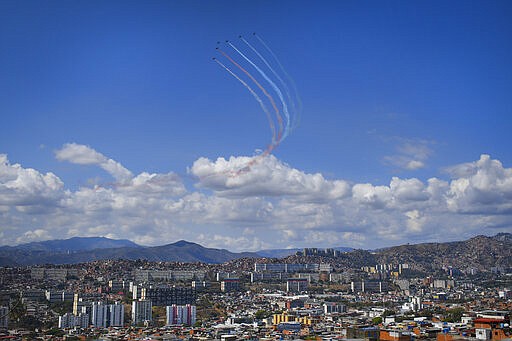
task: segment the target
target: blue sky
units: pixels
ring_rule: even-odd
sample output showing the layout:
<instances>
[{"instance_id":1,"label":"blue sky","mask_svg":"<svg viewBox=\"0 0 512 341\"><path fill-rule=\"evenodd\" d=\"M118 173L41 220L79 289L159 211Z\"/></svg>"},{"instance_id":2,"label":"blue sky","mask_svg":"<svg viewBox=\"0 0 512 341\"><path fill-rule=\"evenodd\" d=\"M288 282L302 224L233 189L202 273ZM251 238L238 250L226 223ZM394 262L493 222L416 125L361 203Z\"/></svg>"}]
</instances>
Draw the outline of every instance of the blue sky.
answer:
<instances>
[{"instance_id":1,"label":"blue sky","mask_svg":"<svg viewBox=\"0 0 512 341\"><path fill-rule=\"evenodd\" d=\"M370 248L401 243L466 238L475 235L511 231L512 153L510 149L512 70L512 3L505 1L440 1L418 2L394 1L257 1L73 1L3 1L0 5L0 113L0 154L4 154L0 183L0 235L5 244L79 235L103 235L151 245L184 239L235 250L296 246L348 246ZM269 44L295 82L303 104L300 125L266 158L240 177L223 176L270 143L271 135L265 115L249 92L215 62L217 41L232 40L239 44L238 35L249 37L255 31Z\"/></svg>"}]
</instances>

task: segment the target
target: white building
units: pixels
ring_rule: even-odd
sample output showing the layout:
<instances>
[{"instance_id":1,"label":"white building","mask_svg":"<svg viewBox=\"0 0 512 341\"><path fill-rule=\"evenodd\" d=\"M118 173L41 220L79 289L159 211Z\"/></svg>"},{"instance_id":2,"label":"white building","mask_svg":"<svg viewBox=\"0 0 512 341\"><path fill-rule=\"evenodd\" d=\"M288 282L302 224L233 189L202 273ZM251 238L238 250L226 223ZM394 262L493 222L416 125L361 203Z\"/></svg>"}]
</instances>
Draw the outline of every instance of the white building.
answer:
<instances>
[{"instance_id":1,"label":"white building","mask_svg":"<svg viewBox=\"0 0 512 341\"><path fill-rule=\"evenodd\" d=\"M221 281L221 291L223 292L227 292L238 291L240 288L240 280L237 278L227 278Z\"/></svg>"},{"instance_id":2,"label":"white building","mask_svg":"<svg viewBox=\"0 0 512 341\"><path fill-rule=\"evenodd\" d=\"M422 309L423 309L423 305L421 297L415 296L413 297L409 297L409 302L404 303L401 308L402 312L413 311L418 311Z\"/></svg>"},{"instance_id":3,"label":"white building","mask_svg":"<svg viewBox=\"0 0 512 341\"><path fill-rule=\"evenodd\" d=\"M166 323L168 325L178 325L182 324L189 325L193 325L196 321L196 306L188 304L186 305L174 305L166 307L166 318L167 316Z\"/></svg>"},{"instance_id":4,"label":"white building","mask_svg":"<svg viewBox=\"0 0 512 341\"><path fill-rule=\"evenodd\" d=\"M491 332L493 331L490 329L480 328L476 328L475 333L475 335L476 339L481 340L490 340L492 335Z\"/></svg>"},{"instance_id":5,"label":"white building","mask_svg":"<svg viewBox=\"0 0 512 341\"><path fill-rule=\"evenodd\" d=\"M332 272L332 268L333 269L331 264L327 263L322 263L320 264L319 265L319 271L322 272L330 272L328 273Z\"/></svg>"},{"instance_id":6,"label":"white building","mask_svg":"<svg viewBox=\"0 0 512 341\"><path fill-rule=\"evenodd\" d=\"M149 300L134 300L132 303L132 323L135 324L147 321L151 321L152 319L152 302Z\"/></svg>"},{"instance_id":7,"label":"white building","mask_svg":"<svg viewBox=\"0 0 512 341\"><path fill-rule=\"evenodd\" d=\"M45 292L45 296L47 300L51 303L58 302L70 302L74 300L74 295L72 292L58 291L46 290Z\"/></svg>"},{"instance_id":8,"label":"white building","mask_svg":"<svg viewBox=\"0 0 512 341\"><path fill-rule=\"evenodd\" d=\"M308 279L304 278L291 278L287 280L286 284L286 288L287 292L295 292L299 293L304 291L307 290L308 286Z\"/></svg>"},{"instance_id":9,"label":"white building","mask_svg":"<svg viewBox=\"0 0 512 341\"><path fill-rule=\"evenodd\" d=\"M77 321L73 322L69 316L63 315L62 318L64 326L71 322L71 326L88 326L89 322L88 318L91 317L90 324L95 327L104 328L113 326L116 327L120 327L124 325L124 305L120 302L116 302L113 304L106 304L102 302L93 302L90 307L90 315L85 313L86 309L82 309L83 312L73 318ZM77 319L84 316L87 316L87 322L82 321ZM59 317L59 324L61 319ZM60 328L66 328L65 326Z\"/></svg>"},{"instance_id":10,"label":"white building","mask_svg":"<svg viewBox=\"0 0 512 341\"><path fill-rule=\"evenodd\" d=\"M0 330L4 329L7 330L8 328L9 315L9 311L8 307L0 306Z\"/></svg>"},{"instance_id":11,"label":"white building","mask_svg":"<svg viewBox=\"0 0 512 341\"><path fill-rule=\"evenodd\" d=\"M343 304L338 303L334 302L326 302L321 306L323 306L323 310L324 314L341 313L346 312L347 310L346 306Z\"/></svg>"},{"instance_id":12,"label":"white building","mask_svg":"<svg viewBox=\"0 0 512 341\"><path fill-rule=\"evenodd\" d=\"M375 281L352 281L351 284L351 291L355 293L360 292L382 292L388 290L388 284L387 282Z\"/></svg>"}]
</instances>

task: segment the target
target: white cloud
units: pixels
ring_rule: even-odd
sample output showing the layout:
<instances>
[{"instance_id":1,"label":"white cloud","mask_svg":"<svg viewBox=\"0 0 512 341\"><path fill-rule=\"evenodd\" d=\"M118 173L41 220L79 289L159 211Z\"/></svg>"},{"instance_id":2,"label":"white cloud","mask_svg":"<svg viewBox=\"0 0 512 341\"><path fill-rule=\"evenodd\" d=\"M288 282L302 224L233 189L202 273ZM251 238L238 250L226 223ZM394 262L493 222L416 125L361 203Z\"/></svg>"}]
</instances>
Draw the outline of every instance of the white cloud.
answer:
<instances>
[{"instance_id":1,"label":"white cloud","mask_svg":"<svg viewBox=\"0 0 512 341\"><path fill-rule=\"evenodd\" d=\"M418 179L393 177L387 186L368 183L349 184L346 180L328 180L320 174L309 174L290 167L272 156L260 160L251 167L234 176L230 172L246 165L250 158L241 157L211 161L201 157L191 166L190 173L198 177L197 188L187 189L182 180L174 173L141 173L113 186L88 188L66 189L62 181L52 173L44 174L17 164L11 165L3 153L0 157L0 225L4 243L11 244L36 240L77 236L105 236L130 239L145 245L165 244L181 239L198 242L210 247L221 247L236 251L270 248L317 246L321 247L346 246L369 248L421 240L458 239L480 233L484 227L489 233L511 228L512 222L512 170L483 154L478 161L449 167L453 178L449 181L433 178L425 182ZM88 147L67 144L57 156L63 160L73 160L80 164L100 164L109 159Z\"/></svg>"},{"instance_id":2,"label":"white cloud","mask_svg":"<svg viewBox=\"0 0 512 341\"><path fill-rule=\"evenodd\" d=\"M423 217L419 210L412 210L406 212L405 215L408 218L407 223L407 228L409 232L418 233L422 232L423 230L423 226L425 225L426 219L427 218Z\"/></svg>"},{"instance_id":3,"label":"white cloud","mask_svg":"<svg viewBox=\"0 0 512 341\"><path fill-rule=\"evenodd\" d=\"M0 154L0 205L6 205L16 207L25 206L50 207L55 206L64 194L63 188L64 184L57 176L52 173L43 174L31 168L24 168L18 164L11 165L6 154Z\"/></svg>"},{"instance_id":4,"label":"white cloud","mask_svg":"<svg viewBox=\"0 0 512 341\"><path fill-rule=\"evenodd\" d=\"M252 252L264 249L271 245L262 242L258 237L249 238L244 236L234 237L217 234L212 235L208 234L200 234L197 239L201 245L213 248L216 248L232 250L236 250Z\"/></svg>"},{"instance_id":5,"label":"white cloud","mask_svg":"<svg viewBox=\"0 0 512 341\"><path fill-rule=\"evenodd\" d=\"M417 170L426 167L426 162L433 152L431 148L433 142L425 140L418 140L399 138L393 138L397 143L395 149L397 154L385 156L384 161L398 168L409 170Z\"/></svg>"},{"instance_id":6,"label":"white cloud","mask_svg":"<svg viewBox=\"0 0 512 341\"><path fill-rule=\"evenodd\" d=\"M350 192L350 185L344 180L331 181L327 180L320 174L308 174L288 166L277 159L272 155L255 159L246 157L232 157L228 160L220 158L213 162L205 158L201 158L195 161L189 172L198 177L200 186L214 190L220 195L227 196L285 196L296 197L306 201L325 200L334 200L347 196ZM254 161L252 166L246 166Z\"/></svg>"},{"instance_id":7,"label":"white cloud","mask_svg":"<svg viewBox=\"0 0 512 341\"><path fill-rule=\"evenodd\" d=\"M375 186L368 184L357 184L353 186L352 191L353 198L356 202L356 203L370 206L374 208L383 208L387 206L392 205L392 197L390 188L386 186Z\"/></svg>"},{"instance_id":8,"label":"white cloud","mask_svg":"<svg viewBox=\"0 0 512 341\"><path fill-rule=\"evenodd\" d=\"M394 198L403 202L418 201L423 201L428 200L429 194L423 183L419 180L415 178L407 179L401 179L397 177L393 177L390 184L390 190Z\"/></svg>"},{"instance_id":9,"label":"white cloud","mask_svg":"<svg viewBox=\"0 0 512 341\"><path fill-rule=\"evenodd\" d=\"M450 168L452 173L461 177L452 180L450 184L450 188L447 194L447 201L450 209L457 212L489 214L512 213L512 168L504 168L501 162L497 160L492 160L489 155L481 155L480 159L476 162L463 164L456 166Z\"/></svg>"},{"instance_id":10,"label":"white cloud","mask_svg":"<svg viewBox=\"0 0 512 341\"><path fill-rule=\"evenodd\" d=\"M25 232L22 236L16 239L17 244L18 243L28 243L28 242L44 240L50 239L51 234L50 236L49 232L43 229L35 229L37 230L29 231Z\"/></svg>"},{"instance_id":11,"label":"white cloud","mask_svg":"<svg viewBox=\"0 0 512 341\"><path fill-rule=\"evenodd\" d=\"M69 143L64 145L61 149L55 152L56 158L60 161L67 161L75 164L88 165L95 165L99 166L110 174L118 181L125 181L130 180L133 176L133 174L119 163L107 157L88 146L74 143Z\"/></svg>"},{"instance_id":12,"label":"white cloud","mask_svg":"<svg viewBox=\"0 0 512 341\"><path fill-rule=\"evenodd\" d=\"M424 162L417 160L409 160L411 161L406 161L405 166L406 169L411 170L415 170L420 169L425 167L425 166Z\"/></svg>"}]
</instances>

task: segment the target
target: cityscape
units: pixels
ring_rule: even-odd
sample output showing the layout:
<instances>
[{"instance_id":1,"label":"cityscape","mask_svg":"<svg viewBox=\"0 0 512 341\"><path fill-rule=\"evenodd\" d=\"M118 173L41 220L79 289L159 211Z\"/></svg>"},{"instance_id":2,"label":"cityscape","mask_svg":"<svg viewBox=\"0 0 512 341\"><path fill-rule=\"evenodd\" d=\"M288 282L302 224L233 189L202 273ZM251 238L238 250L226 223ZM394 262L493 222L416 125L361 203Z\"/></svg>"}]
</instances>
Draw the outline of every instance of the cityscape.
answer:
<instances>
[{"instance_id":1,"label":"cityscape","mask_svg":"<svg viewBox=\"0 0 512 341\"><path fill-rule=\"evenodd\" d=\"M512 341L512 105L512 0L361 1L357 0L0 0L0 340L210 340L233 341L276 340L415 341Z\"/></svg>"},{"instance_id":2,"label":"cityscape","mask_svg":"<svg viewBox=\"0 0 512 341\"><path fill-rule=\"evenodd\" d=\"M282 339L333 340L506 340L511 338L510 315L512 308L512 234L500 234L493 237L481 236L457 243L428 245L429 253L417 251L409 263L395 262L370 263L387 259L404 245L371 252L362 250L340 251L333 249L304 248L284 258L246 257L242 254L227 262L219 263L109 259L62 265L3 266L0 270L0 335L2 339L25 340L39 339L48 340L206 340L278 340ZM442 250L447 247L451 250L466 249L448 256ZM484 260L486 252L494 255L490 264ZM88 238L75 239L73 243L84 245ZM182 247L185 253L190 243L180 242L177 247ZM73 252L62 250L53 252L71 256ZM64 240L47 242L55 247ZM432 253L440 255L443 260L440 264ZM421 250L424 245L408 246ZM395 260L405 259L405 252ZM422 258L430 260L429 267Z\"/></svg>"}]
</instances>

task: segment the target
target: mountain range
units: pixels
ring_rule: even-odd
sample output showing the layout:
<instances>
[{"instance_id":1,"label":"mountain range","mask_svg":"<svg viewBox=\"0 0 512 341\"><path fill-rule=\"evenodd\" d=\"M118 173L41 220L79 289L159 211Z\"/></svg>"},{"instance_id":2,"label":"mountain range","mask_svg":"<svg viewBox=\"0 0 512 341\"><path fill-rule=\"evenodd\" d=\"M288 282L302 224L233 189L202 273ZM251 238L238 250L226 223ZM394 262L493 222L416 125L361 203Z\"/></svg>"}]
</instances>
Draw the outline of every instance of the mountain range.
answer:
<instances>
[{"instance_id":1,"label":"mountain range","mask_svg":"<svg viewBox=\"0 0 512 341\"><path fill-rule=\"evenodd\" d=\"M236 253L223 249L206 248L198 244L181 240L171 244L149 247L139 245L128 240L117 240L101 237L75 237L70 239L36 242L14 246L0 246L0 266L48 264L70 264L107 259L126 259L130 260L143 259L150 261L202 262L216 264L242 258L284 258L288 262L312 261L296 253L302 249L281 249ZM440 243L427 243L395 246L373 251L344 248L335 248L343 253L339 257L317 260L324 262L333 262L341 267L359 267L367 265L407 263L422 271L427 271L449 265L461 269L473 268L486 272L492 267L501 267L507 269L512 268L512 233L500 233L495 236L477 236L464 241Z\"/></svg>"},{"instance_id":2,"label":"mountain range","mask_svg":"<svg viewBox=\"0 0 512 341\"><path fill-rule=\"evenodd\" d=\"M145 247L128 240L118 240L101 237L74 237L69 239L59 240L52 240L22 244L14 247L8 246L0 247L0 265L29 265L49 263L54 264L69 264L102 259L144 259L152 261L171 261L221 263L238 258L250 257L255 258L284 258L303 250L298 248L284 249L269 249L253 252L234 253L227 250L205 248L198 244L185 241L179 241L175 243L161 246ZM349 251L354 249L344 247L334 248L343 252Z\"/></svg>"},{"instance_id":3,"label":"mountain range","mask_svg":"<svg viewBox=\"0 0 512 341\"><path fill-rule=\"evenodd\" d=\"M0 247L0 266L25 265L48 264L71 264L108 259L126 259L130 260L143 259L150 261L169 261L190 262L221 263L238 258L251 257L260 257L256 254L247 252L234 253L224 249L205 248L198 244L185 241L179 241L175 243L160 246L148 247L142 246L127 240L117 240L100 237L76 237L71 239L61 240L54 240L24 244L12 247L8 246Z\"/></svg>"}]
</instances>

